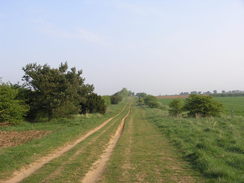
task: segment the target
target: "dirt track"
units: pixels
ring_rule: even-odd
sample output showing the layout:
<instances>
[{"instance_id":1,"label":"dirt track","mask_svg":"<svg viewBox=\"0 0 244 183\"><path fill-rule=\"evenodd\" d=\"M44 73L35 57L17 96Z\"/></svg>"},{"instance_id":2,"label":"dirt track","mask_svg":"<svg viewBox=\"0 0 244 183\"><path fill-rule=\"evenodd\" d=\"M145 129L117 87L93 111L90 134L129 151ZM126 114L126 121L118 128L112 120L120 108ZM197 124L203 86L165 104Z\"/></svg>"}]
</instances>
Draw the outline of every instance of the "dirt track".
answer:
<instances>
[{"instance_id":1,"label":"dirt track","mask_svg":"<svg viewBox=\"0 0 244 183\"><path fill-rule=\"evenodd\" d=\"M5 180L0 180L1 183L16 183L21 181L32 174L43 166L48 163L52 160L59 157L60 156L66 152L70 150L96 132L102 128L119 115L125 110L126 106L119 112L119 113L105 121L102 124L95 128L89 131L84 135L83 135L74 141L59 148L55 150L55 151L48 155L43 157L27 166L19 170L14 172L12 177L9 178Z\"/></svg>"},{"instance_id":2,"label":"dirt track","mask_svg":"<svg viewBox=\"0 0 244 183\"><path fill-rule=\"evenodd\" d=\"M104 152L98 160L93 164L91 169L90 170L81 181L83 183L95 183L99 179L103 172L105 168L106 164L110 157L123 131L124 126L126 118L129 116L130 110L129 111L126 115L121 121L121 122L114 135L115 136L112 136L109 142L107 147Z\"/></svg>"}]
</instances>

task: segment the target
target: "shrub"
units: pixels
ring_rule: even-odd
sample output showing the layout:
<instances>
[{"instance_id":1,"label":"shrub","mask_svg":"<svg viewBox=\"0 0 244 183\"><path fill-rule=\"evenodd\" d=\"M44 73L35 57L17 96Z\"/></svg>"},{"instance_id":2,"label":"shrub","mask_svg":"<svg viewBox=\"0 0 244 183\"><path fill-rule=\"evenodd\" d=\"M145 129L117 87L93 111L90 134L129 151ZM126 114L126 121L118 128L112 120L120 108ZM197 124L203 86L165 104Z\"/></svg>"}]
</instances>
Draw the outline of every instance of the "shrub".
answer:
<instances>
[{"instance_id":1,"label":"shrub","mask_svg":"<svg viewBox=\"0 0 244 183\"><path fill-rule=\"evenodd\" d=\"M118 104L121 100L122 102L122 97L120 96L115 95L111 96L111 104Z\"/></svg>"},{"instance_id":2,"label":"shrub","mask_svg":"<svg viewBox=\"0 0 244 183\"><path fill-rule=\"evenodd\" d=\"M98 94L91 93L93 94L88 95L86 100L85 103L81 104L81 112L85 114L86 113L96 113L96 112L104 114L106 111L106 106L104 101L101 96L96 95Z\"/></svg>"},{"instance_id":3,"label":"shrub","mask_svg":"<svg viewBox=\"0 0 244 183\"><path fill-rule=\"evenodd\" d=\"M112 105L111 104L111 100L110 96L102 96L102 97L104 101L106 106Z\"/></svg>"},{"instance_id":4,"label":"shrub","mask_svg":"<svg viewBox=\"0 0 244 183\"><path fill-rule=\"evenodd\" d=\"M153 108L159 108L160 106L160 105L156 97L149 95L145 97L144 98L144 103L150 107Z\"/></svg>"},{"instance_id":5,"label":"shrub","mask_svg":"<svg viewBox=\"0 0 244 183\"><path fill-rule=\"evenodd\" d=\"M25 105L23 101L17 99L18 93L19 92L18 89L12 88L12 87L8 85L3 84L1 85L0 86L0 122L9 122L13 123L16 122L21 121L26 114L29 109L30 108L26 105Z\"/></svg>"},{"instance_id":6,"label":"shrub","mask_svg":"<svg viewBox=\"0 0 244 183\"><path fill-rule=\"evenodd\" d=\"M175 116L177 117L181 115L184 110L184 104L182 100L178 99L174 99L169 105L170 109L169 108L169 113L171 116Z\"/></svg>"},{"instance_id":7,"label":"shrub","mask_svg":"<svg viewBox=\"0 0 244 183\"><path fill-rule=\"evenodd\" d=\"M223 105L220 103L214 100L211 96L198 95L192 94L194 95L190 95L185 101L185 104L184 109L189 112L188 113L189 116L194 116L194 117L198 116L205 117L215 116L219 116L220 114L223 110Z\"/></svg>"}]
</instances>

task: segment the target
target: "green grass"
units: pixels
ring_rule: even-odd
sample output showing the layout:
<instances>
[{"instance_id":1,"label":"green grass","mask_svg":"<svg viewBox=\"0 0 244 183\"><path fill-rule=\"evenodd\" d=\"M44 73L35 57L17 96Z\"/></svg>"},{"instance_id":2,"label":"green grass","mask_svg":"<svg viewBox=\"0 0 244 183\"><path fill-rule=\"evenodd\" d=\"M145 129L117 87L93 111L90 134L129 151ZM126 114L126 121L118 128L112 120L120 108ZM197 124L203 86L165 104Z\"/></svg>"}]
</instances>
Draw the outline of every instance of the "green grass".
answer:
<instances>
[{"instance_id":1,"label":"green grass","mask_svg":"<svg viewBox=\"0 0 244 183\"><path fill-rule=\"evenodd\" d=\"M18 169L25 165L50 152L54 149L76 138L82 134L93 128L101 123L110 117L118 113L122 108L125 104L125 102L118 105L111 105L105 115L95 114L90 114L87 116L76 116L72 119L57 119L49 122L43 123L22 123L15 126L4 127L0 127L0 130L7 131L15 131L38 130L47 130L52 132L44 137L40 139L34 139L24 144L13 147L4 148L0 148L0 179L10 175L13 171Z\"/></svg>"},{"instance_id":2,"label":"green grass","mask_svg":"<svg viewBox=\"0 0 244 183\"><path fill-rule=\"evenodd\" d=\"M115 132L121 120L125 115L128 111L128 108L103 128L101 129L84 141L80 143L69 151L65 153L61 156L53 160L44 166L29 177L23 180L22 182L26 183L51 182L60 183L73 182L71 183L79 182L92 165L92 163L96 161L100 156L104 150L110 138Z\"/></svg>"},{"instance_id":3,"label":"green grass","mask_svg":"<svg viewBox=\"0 0 244 183\"><path fill-rule=\"evenodd\" d=\"M234 115L239 115L244 116L244 97L215 97L215 101L216 100L222 103L223 104L224 104L226 114L231 115L231 114Z\"/></svg>"},{"instance_id":4,"label":"green grass","mask_svg":"<svg viewBox=\"0 0 244 183\"><path fill-rule=\"evenodd\" d=\"M175 145L184 159L190 162L193 168L198 170L207 180L207 182L220 183L240 183L244 182L244 117L238 116L231 118L232 117L210 118L202 118L198 119L192 118L176 118L168 117L167 112L154 109L147 109L147 119L157 126L161 132L167 136L171 143Z\"/></svg>"},{"instance_id":5,"label":"green grass","mask_svg":"<svg viewBox=\"0 0 244 183\"><path fill-rule=\"evenodd\" d=\"M176 150L169 144L167 140L160 132L157 128L145 119L145 110L134 106L129 117L126 121L123 133L117 145L116 146L103 175L99 182L105 183L140 182L159 183L163 182L172 183L183 181L190 183L195 182L200 183L200 176L195 172L191 170L190 166L179 157Z\"/></svg>"},{"instance_id":6,"label":"green grass","mask_svg":"<svg viewBox=\"0 0 244 183\"><path fill-rule=\"evenodd\" d=\"M162 98L158 99L160 103L164 104L165 105L169 105L172 100L173 100L175 99L165 98Z\"/></svg>"},{"instance_id":7,"label":"green grass","mask_svg":"<svg viewBox=\"0 0 244 183\"><path fill-rule=\"evenodd\" d=\"M244 116L244 97L214 97L214 99L218 101L224 105L224 113L227 115L237 115ZM163 98L157 100L161 101L159 102L165 105L169 105L169 104L173 99L166 98L168 99L161 99Z\"/></svg>"}]
</instances>

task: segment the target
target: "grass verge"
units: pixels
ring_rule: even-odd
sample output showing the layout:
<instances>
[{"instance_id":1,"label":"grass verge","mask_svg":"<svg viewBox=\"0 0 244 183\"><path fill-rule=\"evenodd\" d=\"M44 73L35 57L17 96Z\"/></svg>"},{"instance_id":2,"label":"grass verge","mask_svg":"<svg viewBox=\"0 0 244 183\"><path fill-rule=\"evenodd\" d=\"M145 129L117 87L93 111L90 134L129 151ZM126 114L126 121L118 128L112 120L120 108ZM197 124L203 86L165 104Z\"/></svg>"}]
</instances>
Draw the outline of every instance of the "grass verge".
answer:
<instances>
[{"instance_id":1,"label":"grass verge","mask_svg":"<svg viewBox=\"0 0 244 183\"><path fill-rule=\"evenodd\" d=\"M183 158L190 162L193 168L196 169L206 178L207 182L220 183L239 183L244 182L244 131L244 117L236 117L232 118L228 117L216 118L202 118L198 119L192 118L175 118L169 117L162 111L154 109L147 109L147 119L157 126L162 133L176 146Z\"/></svg>"}]
</instances>

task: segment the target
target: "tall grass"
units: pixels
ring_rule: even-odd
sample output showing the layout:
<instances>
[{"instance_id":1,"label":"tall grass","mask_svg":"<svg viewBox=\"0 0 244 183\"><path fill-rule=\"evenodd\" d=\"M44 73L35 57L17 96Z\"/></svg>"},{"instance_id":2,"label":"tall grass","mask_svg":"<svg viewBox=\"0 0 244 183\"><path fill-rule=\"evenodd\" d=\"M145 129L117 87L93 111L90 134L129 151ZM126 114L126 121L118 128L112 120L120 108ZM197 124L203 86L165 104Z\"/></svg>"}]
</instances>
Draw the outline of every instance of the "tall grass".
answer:
<instances>
[{"instance_id":1,"label":"tall grass","mask_svg":"<svg viewBox=\"0 0 244 183\"><path fill-rule=\"evenodd\" d=\"M183 158L190 162L193 168L198 169L209 182L228 183L240 183L244 182L244 117L240 117L204 118L200 119L190 118L172 118L161 111L153 109L147 109L147 118L159 128L162 133L166 135L173 144L179 149L179 153L182 154Z\"/></svg>"}]
</instances>

